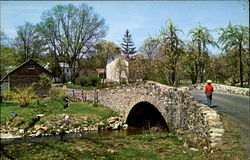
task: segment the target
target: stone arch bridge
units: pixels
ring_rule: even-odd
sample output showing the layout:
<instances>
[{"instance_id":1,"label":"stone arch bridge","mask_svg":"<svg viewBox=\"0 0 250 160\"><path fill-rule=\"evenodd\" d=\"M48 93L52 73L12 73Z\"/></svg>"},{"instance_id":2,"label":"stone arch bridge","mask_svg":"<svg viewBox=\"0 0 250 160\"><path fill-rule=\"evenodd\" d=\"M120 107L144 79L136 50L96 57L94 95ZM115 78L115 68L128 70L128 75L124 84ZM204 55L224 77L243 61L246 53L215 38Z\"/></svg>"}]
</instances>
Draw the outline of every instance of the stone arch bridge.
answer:
<instances>
[{"instance_id":1,"label":"stone arch bridge","mask_svg":"<svg viewBox=\"0 0 250 160\"><path fill-rule=\"evenodd\" d=\"M144 81L121 86L89 91L76 90L69 92L71 97L76 101L95 101L108 107L122 115L128 124L137 125L141 124L147 119L159 117L157 123L165 125L170 132L176 132L187 136L192 139L192 142L201 145L214 146L220 142L224 131L219 115L215 111L203 104L199 103L193 99L188 92L177 88L167 86L151 81Z\"/></svg>"}]
</instances>

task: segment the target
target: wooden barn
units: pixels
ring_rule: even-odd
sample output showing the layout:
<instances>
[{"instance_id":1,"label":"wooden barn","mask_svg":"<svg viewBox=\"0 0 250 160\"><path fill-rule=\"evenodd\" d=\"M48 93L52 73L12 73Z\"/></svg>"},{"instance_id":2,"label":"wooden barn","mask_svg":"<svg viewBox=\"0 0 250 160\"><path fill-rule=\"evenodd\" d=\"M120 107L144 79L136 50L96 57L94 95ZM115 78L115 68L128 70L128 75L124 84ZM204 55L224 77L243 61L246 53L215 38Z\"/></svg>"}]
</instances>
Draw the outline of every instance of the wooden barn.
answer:
<instances>
[{"instance_id":1,"label":"wooden barn","mask_svg":"<svg viewBox=\"0 0 250 160\"><path fill-rule=\"evenodd\" d=\"M2 89L7 87L8 88L12 89L17 88L23 88L31 85L34 83L38 83L40 80L40 74L44 73L51 77L52 73L40 65L32 59L30 59L28 60L13 70L0 80L1 85ZM38 90L37 89L37 93L41 96L45 96L48 95L49 88L46 89Z\"/></svg>"}]
</instances>

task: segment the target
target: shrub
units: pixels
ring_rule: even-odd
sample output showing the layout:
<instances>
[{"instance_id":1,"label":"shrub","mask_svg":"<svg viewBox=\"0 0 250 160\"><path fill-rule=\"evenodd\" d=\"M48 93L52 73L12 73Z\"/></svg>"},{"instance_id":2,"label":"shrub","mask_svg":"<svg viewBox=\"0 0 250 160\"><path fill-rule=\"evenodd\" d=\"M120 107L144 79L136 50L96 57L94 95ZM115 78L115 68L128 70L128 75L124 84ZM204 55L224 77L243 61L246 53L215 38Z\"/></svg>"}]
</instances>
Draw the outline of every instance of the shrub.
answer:
<instances>
[{"instance_id":1,"label":"shrub","mask_svg":"<svg viewBox=\"0 0 250 160\"><path fill-rule=\"evenodd\" d=\"M100 84L101 80L101 78L100 78L96 75L93 75L89 76L89 78L91 82L91 86L98 86L96 85Z\"/></svg>"},{"instance_id":2,"label":"shrub","mask_svg":"<svg viewBox=\"0 0 250 160\"><path fill-rule=\"evenodd\" d=\"M65 96L65 90L62 88L56 87L52 87L50 90L50 97L51 99L64 98Z\"/></svg>"},{"instance_id":3,"label":"shrub","mask_svg":"<svg viewBox=\"0 0 250 160\"><path fill-rule=\"evenodd\" d=\"M41 87L43 89L51 86L52 82L51 78L47 75L47 74L44 73L40 74L39 78L40 76L40 81L38 83L39 87Z\"/></svg>"},{"instance_id":4,"label":"shrub","mask_svg":"<svg viewBox=\"0 0 250 160\"><path fill-rule=\"evenodd\" d=\"M90 86L91 83L89 79L85 76L80 76L82 77L78 77L76 80L76 82L78 85L85 86Z\"/></svg>"},{"instance_id":5,"label":"shrub","mask_svg":"<svg viewBox=\"0 0 250 160\"><path fill-rule=\"evenodd\" d=\"M76 83L82 86L98 86L99 83L100 85L101 79L96 75L90 75L88 76L83 76L79 77L76 79Z\"/></svg>"},{"instance_id":6,"label":"shrub","mask_svg":"<svg viewBox=\"0 0 250 160\"><path fill-rule=\"evenodd\" d=\"M32 101L36 100L38 97L35 92L33 88L33 86L30 86L25 88L19 89L21 88L16 88L12 90L8 90L4 91L3 95L5 99L8 99L14 102L19 104L21 107L25 107L29 105Z\"/></svg>"},{"instance_id":7,"label":"shrub","mask_svg":"<svg viewBox=\"0 0 250 160\"><path fill-rule=\"evenodd\" d=\"M157 82L163 84L168 84L168 81L164 78L162 77L152 76L148 78L150 79L149 80Z\"/></svg>"}]
</instances>

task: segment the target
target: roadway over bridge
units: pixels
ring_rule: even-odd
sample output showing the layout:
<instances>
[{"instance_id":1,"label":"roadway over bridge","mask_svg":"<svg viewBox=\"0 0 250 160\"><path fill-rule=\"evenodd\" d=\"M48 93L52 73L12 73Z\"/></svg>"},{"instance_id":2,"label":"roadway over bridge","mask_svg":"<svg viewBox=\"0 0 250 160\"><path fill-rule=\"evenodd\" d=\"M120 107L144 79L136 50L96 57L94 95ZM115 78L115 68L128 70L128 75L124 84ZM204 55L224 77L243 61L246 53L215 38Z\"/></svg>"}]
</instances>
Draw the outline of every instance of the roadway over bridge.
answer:
<instances>
[{"instance_id":1,"label":"roadway over bridge","mask_svg":"<svg viewBox=\"0 0 250 160\"><path fill-rule=\"evenodd\" d=\"M215 146L221 141L224 131L219 115L212 109L203 104L196 102L186 91L154 82L150 81L145 81L141 82L138 82L127 85L122 85L117 87L88 91L83 91L79 90L74 92L74 101L84 101L88 100L93 101L97 101L122 115L128 124L134 126L150 126L160 125L172 132L178 132L187 135L195 145L204 146Z\"/></svg>"}]
</instances>

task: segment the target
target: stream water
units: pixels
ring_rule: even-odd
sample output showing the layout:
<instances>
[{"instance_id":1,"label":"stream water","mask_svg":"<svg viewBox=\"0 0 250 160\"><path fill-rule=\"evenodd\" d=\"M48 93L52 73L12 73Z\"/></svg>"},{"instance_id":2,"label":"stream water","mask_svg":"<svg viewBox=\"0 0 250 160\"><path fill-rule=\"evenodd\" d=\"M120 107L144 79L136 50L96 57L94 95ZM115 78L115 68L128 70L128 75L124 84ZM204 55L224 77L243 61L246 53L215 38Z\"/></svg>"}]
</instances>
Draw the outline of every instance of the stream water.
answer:
<instances>
[{"instance_id":1,"label":"stream water","mask_svg":"<svg viewBox=\"0 0 250 160\"><path fill-rule=\"evenodd\" d=\"M15 138L5 139L1 139L1 144L10 144L21 143L36 142L40 142L56 140L63 140L77 138L81 139L82 138L88 138L96 136L124 136L131 135L142 134L150 132L150 130L146 130L141 128L132 127L128 127L128 129L116 130L111 130L95 131L91 131L79 133L72 133L66 134L62 136L58 135L45 136L37 137L29 137Z\"/></svg>"}]
</instances>

